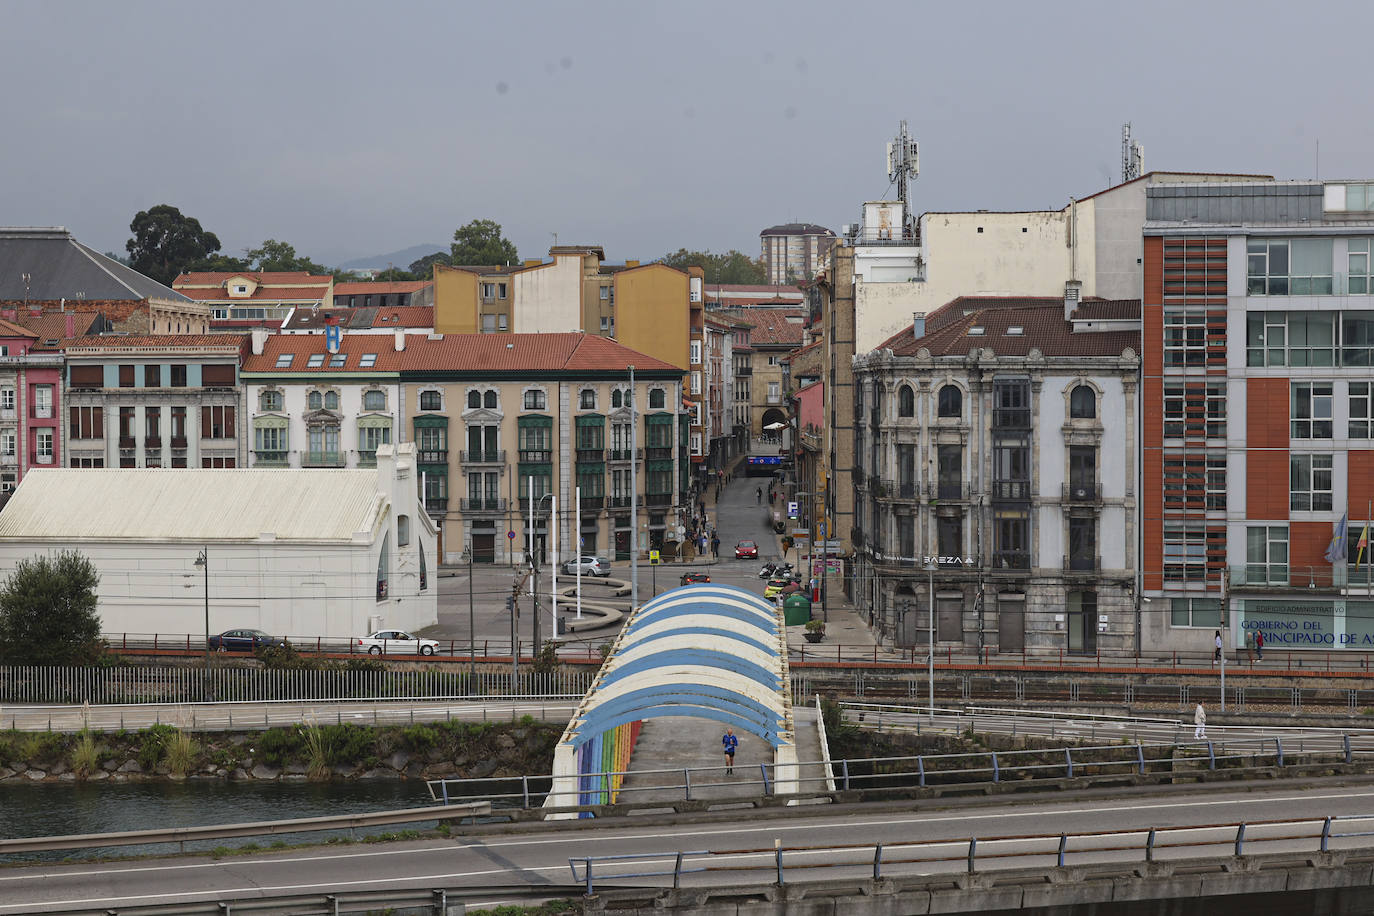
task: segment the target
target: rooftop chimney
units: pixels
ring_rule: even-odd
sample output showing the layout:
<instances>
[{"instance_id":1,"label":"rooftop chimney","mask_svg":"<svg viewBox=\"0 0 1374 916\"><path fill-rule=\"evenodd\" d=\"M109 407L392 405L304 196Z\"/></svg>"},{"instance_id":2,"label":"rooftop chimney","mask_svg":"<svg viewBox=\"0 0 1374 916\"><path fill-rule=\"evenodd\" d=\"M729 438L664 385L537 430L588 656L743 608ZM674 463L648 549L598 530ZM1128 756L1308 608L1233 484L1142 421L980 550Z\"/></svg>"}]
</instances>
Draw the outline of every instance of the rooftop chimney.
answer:
<instances>
[{"instance_id":1,"label":"rooftop chimney","mask_svg":"<svg viewBox=\"0 0 1374 916\"><path fill-rule=\"evenodd\" d=\"M72 313L65 313L65 337L70 338L75 338L75 315Z\"/></svg>"},{"instance_id":2,"label":"rooftop chimney","mask_svg":"<svg viewBox=\"0 0 1374 916\"><path fill-rule=\"evenodd\" d=\"M926 312L913 312L913 339L919 339L923 337L925 332L926 316Z\"/></svg>"},{"instance_id":3,"label":"rooftop chimney","mask_svg":"<svg viewBox=\"0 0 1374 916\"><path fill-rule=\"evenodd\" d=\"M636 268L640 266L640 260L629 260L627 259L625 263L625 268Z\"/></svg>"},{"instance_id":4,"label":"rooftop chimney","mask_svg":"<svg viewBox=\"0 0 1374 916\"><path fill-rule=\"evenodd\" d=\"M397 329L394 333L394 348L397 353L405 350L406 343L405 338L405 331L401 329Z\"/></svg>"},{"instance_id":5,"label":"rooftop chimney","mask_svg":"<svg viewBox=\"0 0 1374 916\"><path fill-rule=\"evenodd\" d=\"M1074 311L1076 310L1081 298L1081 290L1082 282L1078 280L1069 280L1065 282L1064 303L1064 316L1066 321L1072 320Z\"/></svg>"}]
</instances>

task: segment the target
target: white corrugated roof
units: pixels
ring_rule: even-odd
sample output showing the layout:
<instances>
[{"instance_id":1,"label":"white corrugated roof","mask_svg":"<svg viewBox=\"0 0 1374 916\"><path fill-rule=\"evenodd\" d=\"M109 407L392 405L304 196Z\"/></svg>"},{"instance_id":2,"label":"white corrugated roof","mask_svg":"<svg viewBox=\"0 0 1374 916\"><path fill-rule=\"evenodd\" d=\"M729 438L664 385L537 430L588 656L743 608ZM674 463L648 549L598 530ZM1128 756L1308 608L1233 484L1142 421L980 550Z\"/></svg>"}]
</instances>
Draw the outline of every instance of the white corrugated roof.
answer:
<instances>
[{"instance_id":1,"label":"white corrugated roof","mask_svg":"<svg viewBox=\"0 0 1374 916\"><path fill-rule=\"evenodd\" d=\"M355 532L372 530L386 500L377 488L377 471L333 469L37 469L28 471L0 515L0 539L59 539L69 541L119 539L162 541L183 539L196 542L255 541L264 533L273 533L278 540L350 541Z\"/></svg>"}]
</instances>

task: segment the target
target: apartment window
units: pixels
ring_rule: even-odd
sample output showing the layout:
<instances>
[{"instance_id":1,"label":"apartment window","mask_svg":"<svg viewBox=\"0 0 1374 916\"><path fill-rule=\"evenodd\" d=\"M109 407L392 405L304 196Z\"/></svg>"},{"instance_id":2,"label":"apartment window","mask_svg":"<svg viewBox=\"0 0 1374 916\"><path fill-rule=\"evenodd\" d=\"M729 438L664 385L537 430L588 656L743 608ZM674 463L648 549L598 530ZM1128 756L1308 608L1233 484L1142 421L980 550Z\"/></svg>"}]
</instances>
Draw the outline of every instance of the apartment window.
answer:
<instances>
[{"instance_id":1,"label":"apartment window","mask_svg":"<svg viewBox=\"0 0 1374 916\"><path fill-rule=\"evenodd\" d=\"M420 392L419 401L420 409L426 411L439 411L442 409L441 392L434 390L427 390Z\"/></svg>"},{"instance_id":2,"label":"apartment window","mask_svg":"<svg viewBox=\"0 0 1374 916\"><path fill-rule=\"evenodd\" d=\"M1163 578L1169 581L1205 581L1207 573L1208 534L1204 525L1193 523L1165 524L1163 539Z\"/></svg>"},{"instance_id":3,"label":"apartment window","mask_svg":"<svg viewBox=\"0 0 1374 916\"><path fill-rule=\"evenodd\" d=\"M599 289L599 298L604 301L609 300L609 287L605 286L601 286Z\"/></svg>"},{"instance_id":4,"label":"apartment window","mask_svg":"<svg viewBox=\"0 0 1374 916\"><path fill-rule=\"evenodd\" d=\"M702 364L702 342L699 340L692 340L690 343L690 355L689 360L690 364Z\"/></svg>"},{"instance_id":5,"label":"apartment window","mask_svg":"<svg viewBox=\"0 0 1374 916\"><path fill-rule=\"evenodd\" d=\"M284 452L287 447L287 429L282 427L255 427L254 434L254 450L259 453L268 452Z\"/></svg>"},{"instance_id":6,"label":"apartment window","mask_svg":"<svg viewBox=\"0 0 1374 916\"><path fill-rule=\"evenodd\" d=\"M1374 395L1371 391L1371 382L1350 382L1348 389L1349 393L1348 408L1349 418L1347 434L1349 438L1374 439Z\"/></svg>"},{"instance_id":7,"label":"apartment window","mask_svg":"<svg viewBox=\"0 0 1374 916\"><path fill-rule=\"evenodd\" d=\"M1329 295L1333 292L1332 257L1332 239L1251 239L1247 244L1248 277L1247 292L1251 295Z\"/></svg>"},{"instance_id":8,"label":"apartment window","mask_svg":"<svg viewBox=\"0 0 1374 916\"><path fill-rule=\"evenodd\" d=\"M307 368L321 368L324 363L325 354L313 354L308 357Z\"/></svg>"},{"instance_id":9,"label":"apartment window","mask_svg":"<svg viewBox=\"0 0 1374 916\"><path fill-rule=\"evenodd\" d=\"M1347 262L1348 292L1352 294L1368 294L1373 288L1370 283L1371 273L1370 264L1371 240L1367 238L1362 239L1352 238L1347 240Z\"/></svg>"},{"instance_id":10,"label":"apartment window","mask_svg":"<svg viewBox=\"0 0 1374 916\"><path fill-rule=\"evenodd\" d=\"M0 455L9 458L14 458L16 454L17 433L13 430L0 431Z\"/></svg>"},{"instance_id":11,"label":"apartment window","mask_svg":"<svg viewBox=\"0 0 1374 916\"><path fill-rule=\"evenodd\" d=\"M1029 520L1028 513L1018 510L998 510L994 512L993 525L995 541L993 567L999 569L1028 569L1030 565L1029 540Z\"/></svg>"},{"instance_id":12,"label":"apartment window","mask_svg":"<svg viewBox=\"0 0 1374 916\"><path fill-rule=\"evenodd\" d=\"M1069 484L1071 496L1076 499L1086 499L1093 497L1096 486L1096 470L1097 448L1090 446L1070 446L1068 451L1069 465Z\"/></svg>"},{"instance_id":13,"label":"apartment window","mask_svg":"<svg viewBox=\"0 0 1374 916\"><path fill-rule=\"evenodd\" d=\"M324 394L324 407L328 410L335 411L339 410L340 398L338 393L334 391L329 391Z\"/></svg>"},{"instance_id":14,"label":"apartment window","mask_svg":"<svg viewBox=\"0 0 1374 916\"><path fill-rule=\"evenodd\" d=\"M497 284L498 298L503 300L507 298L507 284L503 282Z\"/></svg>"},{"instance_id":15,"label":"apartment window","mask_svg":"<svg viewBox=\"0 0 1374 916\"><path fill-rule=\"evenodd\" d=\"M265 412L272 412L283 410L284 397L282 392L278 391L264 391L260 396L260 409Z\"/></svg>"},{"instance_id":16,"label":"apartment window","mask_svg":"<svg viewBox=\"0 0 1374 916\"><path fill-rule=\"evenodd\" d=\"M11 412L15 410L16 397L16 393L14 388L7 387L0 390L0 409Z\"/></svg>"},{"instance_id":17,"label":"apartment window","mask_svg":"<svg viewBox=\"0 0 1374 916\"><path fill-rule=\"evenodd\" d=\"M156 365L144 365L144 387L153 388L161 387L161 375L160 366Z\"/></svg>"},{"instance_id":18,"label":"apartment window","mask_svg":"<svg viewBox=\"0 0 1374 916\"><path fill-rule=\"evenodd\" d=\"M702 375L700 371L692 371L690 374L690 392L694 395L700 395L702 390Z\"/></svg>"},{"instance_id":19,"label":"apartment window","mask_svg":"<svg viewBox=\"0 0 1374 916\"><path fill-rule=\"evenodd\" d=\"M780 358L775 355L771 355L767 357L767 366L776 366L780 364Z\"/></svg>"},{"instance_id":20,"label":"apartment window","mask_svg":"<svg viewBox=\"0 0 1374 916\"><path fill-rule=\"evenodd\" d=\"M93 407L69 407L69 428L71 439L96 439L103 438L103 409L98 406Z\"/></svg>"},{"instance_id":21,"label":"apartment window","mask_svg":"<svg viewBox=\"0 0 1374 916\"><path fill-rule=\"evenodd\" d=\"M1206 629L1218 629L1221 625L1221 600L1206 598L1174 598L1170 600L1171 627L1194 627Z\"/></svg>"},{"instance_id":22,"label":"apartment window","mask_svg":"<svg viewBox=\"0 0 1374 916\"><path fill-rule=\"evenodd\" d=\"M367 426L359 428L359 451L374 456L379 445L390 443L391 430L389 426Z\"/></svg>"},{"instance_id":23,"label":"apartment window","mask_svg":"<svg viewBox=\"0 0 1374 916\"><path fill-rule=\"evenodd\" d=\"M1189 366L1202 366L1206 364L1207 348L1207 315L1203 313L1166 310L1164 318L1164 361L1166 366L1174 367Z\"/></svg>"},{"instance_id":24,"label":"apartment window","mask_svg":"<svg viewBox=\"0 0 1374 916\"><path fill-rule=\"evenodd\" d=\"M186 406L173 406L171 410L170 420L171 434L174 448L185 448L187 431L186 414Z\"/></svg>"},{"instance_id":25,"label":"apartment window","mask_svg":"<svg viewBox=\"0 0 1374 916\"><path fill-rule=\"evenodd\" d=\"M145 408L144 418L145 422L145 447L160 448L161 430L160 415L161 411L160 407L150 406Z\"/></svg>"},{"instance_id":26,"label":"apartment window","mask_svg":"<svg viewBox=\"0 0 1374 916\"><path fill-rule=\"evenodd\" d=\"M1164 411L1163 425L1165 438L1224 438L1226 434L1226 407L1225 386L1224 382L1165 383L1163 403Z\"/></svg>"},{"instance_id":27,"label":"apartment window","mask_svg":"<svg viewBox=\"0 0 1374 916\"><path fill-rule=\"evenodd\" d=\"M1340 325L1341 333L1341 365L1352 367L1365 367L1374 366L1374 312L1364 311L1347 311L1342 313Z\"/></svg>"},{"instance_id":28,"label":"apartment window","mask_svg":"<svg viewBox=\"0 0 1374 916\"><path fill-rule=\"evenodd\" d=\"M1252 367L1275 366L1281 367L1286 365L1287 339L1287 313L1274 311L1247 313L1247 365Z\"/></svg>"},{"instance_id":29,"label":"apartment window","mask_svg":"<svg viewBox=\"0 0 1374 916\"><path fill-rule=\"evenodd\" d=\"M1077 385L1070 394L1070 419L1094 419L1097 415L1097 405L1096 392L1090 387L1086 385Z\"/></svg>"},{"instance_id":30,"label":"apartment window","mask_svg":"<svg viewBox=\"0 0 1374 916\"><path fill-rule=\"evenodd\" d=\"M1029 381L996 381L994 387L994 403L993 428L1028 428L1030 424L1029 391Z\"/></svg>"},{"instance_id":31,"label":"apartment window","mask_svg":"<svg viewBox=\"0 0 1374 916\"><path fill-rule=\"evenodd\" d=\"M649 404L649 408L655 410L660 410L665 409L666 397L664 390L656 388L650 390L648 396Z\"/></svg>"},{"instance_id":32,"label":"apartment window","mask_svg":"<svg viewBox=\"0 0 1374 916\"><path fill-rule=\"evenodd\" d=\"M280 369L290 368L294 358L294 354L285 353L278 355L275 365L275 368Z\"/></svg>"},{"instance_id":33,"label":"apartment window","mask_svg":"<svg viewBox=\"0 0 1374 916\"><path fill-rule=\"evenodd\" d=\"M993 450L993 498L1023 500L1030 499L1030 452L1029 445L1023 441L1003 440L995 443Z\"/></svg>"},{"instance_id":34,"label":"apartment window","mask_svg":"<svg viewBox=\"0 0 1374 916\"><path fill-rule=\"evenodd\" d=\"M1328 383L1292 383L1291 388L1291 438L1298 439L1332 438L1333 432L1332 412L1333 384Z\"/></svg>"},{"instance_id":35,"label":"apartment window","mask_svg":"<svg viewBox=\"0 0 1374 916\"><path fill-rule=\"evenodd\" d=\"M551 450L551 427L540 425L538 426L523 426L519 428L519 449L523 452L539 452L546 453ZM527 459L522 457L522 460L549 460L546 458L531 458Z\"/></svg>"},{"instance_id":36,"label":"apartment window","mask_svg":"<svg viewBox=\"0 0 1374 916\"><path fill-rule=\"evenodd\" d=\"M495 284L491 283L481 283L482 297L487 300L495 299Z\"/></svg>"},{"instance_id":37,"label":"apartment window","mask_svg":"<svg viewBox=\"0 0 1374 916\"><path fill-rule=\"evenodd\" d=\"M447 450L447 429L440 427L422 427L416 430L418 442L417 447L419 452L439 452Z\"/></svg>"},{"instance_id":38,"label":"apartment window","mask_svg":"<svg viewBox=\"0 0 1374 916\"><path fill-rule=\"evenodd\" d=\"M600 316L600 330L603 332L607 332L609 329L609 318L606 316Z\"/></svg>"},{"instance_id":39,"label":"apartment window","mask_svg":"<svg viewBox=\"0 0 1374 916\"><path fill-rule=\"evenodd\" d=\"M962 390L956 386L949 383L940 388L938 395L937 413L939 418L959 418L962 414Z\"/></svg>"},{"instance_id":40,"label":"apartment window","mask_svg":"<svg viewBox=\"0 0 1374 916\"><path fill-rule=\"evenodd\" d=\"M902 418L912 418L915 414L915 401L913 389L908 385L903 384L898 390L898 415Z\"/></svg>"},{"instance_id":41,"label":"apartment window","mask_svg":"<svg viewBox=\"0 0 1374 916\"><path fill-rule=\"evenodd\" d=\"M504 332L508 330L508 316L503 313L496 315L497 319L498 331Z\"/></svg>"},{"instance_id":42,"label":"apartment window","mask_svg":"<svg viewBox=\"0 0 1374 916\"><path fill-rule=\"evenodd\" d=\"M174 364L170 366L170 383L171 387L187 387L187 366L184 364Z\"/></svg>"},{"instance_id":43,"label":"apartment window","mask_svg":"<svg viewBox=\"0 0 1374 916\"><path fill-rule=\"evenodd\" d=\"M962 445L939 445L937 449L937 464L938 482L937 497L941 499L957 499L962 497Z\"/></svg>"},{"instance_id":44,"label":"apartment window","mask_svg":"<svg viewBox=\"0 0 1374 916\"><path fill-rule=\"evenodd\" d=\"M47 464L52 463L54 458L53 443L54 443L53 430L49 428L38 428L36 432L36 458L38 463Z\"/></svg>"},{"instance_id":45,"label":"apartment window","mask_svg":"<svg viewBox=\"0 0 1374 916\"><path fill-rule=\"evenodd\" d=\"M385 392L378 390L369 390L364 392L363 397L363 406L364 410L373 411L380 411L385 409L386 405L386 401Z\"/></svg>"},{"instance_id":46,"label":"apartment window","mask_svg":"<svg viewBox=\"0 0 1374 916\"><path fill-rule=\"evenodd\" d=\"M620 388L614 388L611 393L611 409L619 409L627 405L624 393Z\"/></svg>"},{"instance_id":47,"label":"apartment window","mask_svg":"<svg viewBox=\"0 0 1374 916\"><path fill-rule=\"evenodd\" d=\"M1069 569L1074 570L1093 570L1097 565L1096 518L1092 516L1074 516L1069 518Z\"/></svg>"},{"instance_id":48,"label":"apartment window","mask_svg":"<svg viewBox=\"0 0 1374 916\"><path fill-rule=\"evenodd\" d=\"M496 326L496 316L492 314L484 314L482 317L482 333L495 333L497 329Z\"/></svg>"},{"instance_id":49,"label":"apartment window","mask_svg":"<svg viewBox=\"0 0 1374 916\"><path fill-rule=\"evenodd\" d=\"M1290 511L1330 511L1333 506L1333 456L1329 454L1290 455Z\"/></svg>"},{"instance_id":50,"label":"apartment window","mask_svg":"<svg viewBox=\"0 0 1374 916\"><path fill-rule=\"evenodd\" d=\"M1336 312L1250 312L1247 316L1247 366L1265 366L1328 367L1336 364L1336 333L1338 325ZM1351 364L1368 365L1368 355L1374 323L1365 324L1356 320L1350 325L1350 337L1357 342L1351 353L1352 359L1365 361Z\"/></svg>"},{"instance_id":51,"label":"apartment window","mask_svg":"<svg viewBox=\"0 0 1374 916\"><path fill-rule=\"evenodd\" d=\"M582 389L579 394L579 408L583 410L592 410L596 408L596 391L593 389Z\"/></svg>"},{"instance_id":52,"label":"apartment window","mask_svg":"<svg viewBox=\"0 0 1374 916\"><path fill-rule=\"evenodd\" d=\"M1250 584L1271 584L1286 585L1288 581L1288 526L1256 526L1247 528L1247 553L1246 582Z\"/></svg>"},{"instance_id":53,"label":"apartment window","mask_svg":"<svg viewBox=\"0 0 1374 916\"><path fill-rule=\"evenodd\" d=\"M118 382L120 388L130 388L135 387L135 381L136 367L130 363L126 365L119 365L118 370Z\"/></svg>"},{"instance_id":54,"label":"apartment window","mask_svg":"<svg viewBox=\"0 0 1374 916\"><path fill-rule=\"evenodd\" d=\"M540 390L529 390L524 393L524 409L529 410L542 410L546 408L546 396L544 391Z\"/></svg>"},{"instance_id":55,"label":"apartment window","mask_svg":"<svg viewBox=\"0 0 1374 916\"><path fill-rule=\"evenodd\" d=\"M309 410L316 411L323 409L323 393L318 391L310 391L307 396L307 405Z\"/></svg>"},{"instance_id":56,"label":"apartment window","mask_svg":"<svg viewBox=\"0 0 1374 916\"><path fill-rule=\"evenodd\" d=\"M777 403L780 399L780 383L775 381L768 382L767 397L769 403Z\"/></svg>"},{"instance_id":57,"label":"apartment window","mask_svg":"<svg viewBox=\"0 0 1374 916\"><path fill-rule=\"evenodd\" d=\"M53 418L53 385L37 385L33 387L34 405L34 418Z\"/></svg>"},{"instance_id":58,"label":"apartment window","mask_svg":"<svg viewBox=\"0 0 1374 916\"><path fill-rule=\"evenodd\" d=\"M964 556L963 537L963 516L937 516L937 534L938 556L960 557Z\"/></svg>"},{"instance_id":59,"label":"apartment window","mask_svg":"<svg viewBox=\"0 0 1374 916\"><path fill-rule=\"evenodd\" d=\"M208 439L229 439L235 437L235 407L231 405L216 405L201 407L201 437Z\"/></svg>"}]
</instances>

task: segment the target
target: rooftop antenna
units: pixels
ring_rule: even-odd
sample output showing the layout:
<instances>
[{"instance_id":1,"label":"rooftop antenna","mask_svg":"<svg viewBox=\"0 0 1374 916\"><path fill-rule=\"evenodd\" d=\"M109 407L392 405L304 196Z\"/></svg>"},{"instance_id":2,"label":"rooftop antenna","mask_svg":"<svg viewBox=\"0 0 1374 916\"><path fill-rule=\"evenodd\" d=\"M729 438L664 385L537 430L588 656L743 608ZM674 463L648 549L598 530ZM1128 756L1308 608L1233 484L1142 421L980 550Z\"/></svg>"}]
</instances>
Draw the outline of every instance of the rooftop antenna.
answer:
<instances>
[{"instance_id":1,"label":"rooftop antenna","mask_svg":"<svg viewBox=\"0 0 1374 916\"><path fill-rule=\"evenodd\" d=\"M556 232L549 233L553 236L554 242L554 248L558 247L558 233Z\"/></svg>"},{"instance_id":2,"label":"rooftop antenna","mask_svg":"<svg viewBox=\"0 0 1374 916\"><path fill-rule=\"evenodd\" d=\"M903 206L904 219L909 225L911 218L911 212L909 204L909 182L917 177L919 145L917 141L912 140L908 131L907 121L901 120L897 137L887 144L887 161L889 182L897 184L898 198Z\"/></svg>"},{"instance_id":3,"label":"rooftop antenna","mask_svg":"<svg viewBox=\"0 0 1374 916\"><path fill-rule=\"evenodd\" d=\"M1131 140L1131 122L1125 122L1122 129L1122 164L1121 179L1123 183L1139 178L1144 173L1144 159L1143 146Z\"/></svg>"}]
</instances>

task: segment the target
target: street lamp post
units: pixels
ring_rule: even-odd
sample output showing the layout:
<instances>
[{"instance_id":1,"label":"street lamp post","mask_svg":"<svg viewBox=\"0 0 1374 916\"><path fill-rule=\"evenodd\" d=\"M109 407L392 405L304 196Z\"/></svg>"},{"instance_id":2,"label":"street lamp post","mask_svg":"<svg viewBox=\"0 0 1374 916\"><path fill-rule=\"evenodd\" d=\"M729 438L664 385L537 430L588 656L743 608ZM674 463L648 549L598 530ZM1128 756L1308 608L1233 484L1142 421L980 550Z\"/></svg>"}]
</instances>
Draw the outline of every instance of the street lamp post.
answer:
<instances>
[{"instance_id":1,"label":"street lamp post","mask_svg":"<svg viewBox=\"0 0 1374 916\"><path fill-rule=\"evenodd\" d=\"M935 610L934 573L938 567L934 559L927 557L923 567L928 575L928 598L929 602L928 627L928 681L929 715L930 723L934 723L935 710L934 677L935 619Z\"/></svg>"},{"instance_id":2,"label":"street lamp post","mask_svg":"<svg viewBox=\"0 0 1374 916\"><path fill-rule=\"evenodd\" d=\"M208 567L208 545L199 552L194 565L201 568L204 574L204 618L205 640L205 657L206 699L208 699L209 672L211 659L209 637Z\"/></svg>"},{"instance_id":3,"label":"street lamp post","mask_svg":"<svg viewBox=\"0 0 1374 916\"><path fill-rule=\"evenodd\" d=\"M531 521L531 566L533 573L533 622L532 627L533 649L534 655L538 656L541 646L541 637L540 614L537 596L538 577L539 571L536 562L536 555L533 549L534 542L533 521L545 499L552 499L550 522L550 532L556 531L557 520L555 516L557 503L555 495L551 492L542 495L531 507L530 515ZM555 533L553 543L555 551L557 543ZM555 555L554 559L555 566L559 558ZM556 588L556 577L554 583Z\"/></svg>"}]
</instances>

